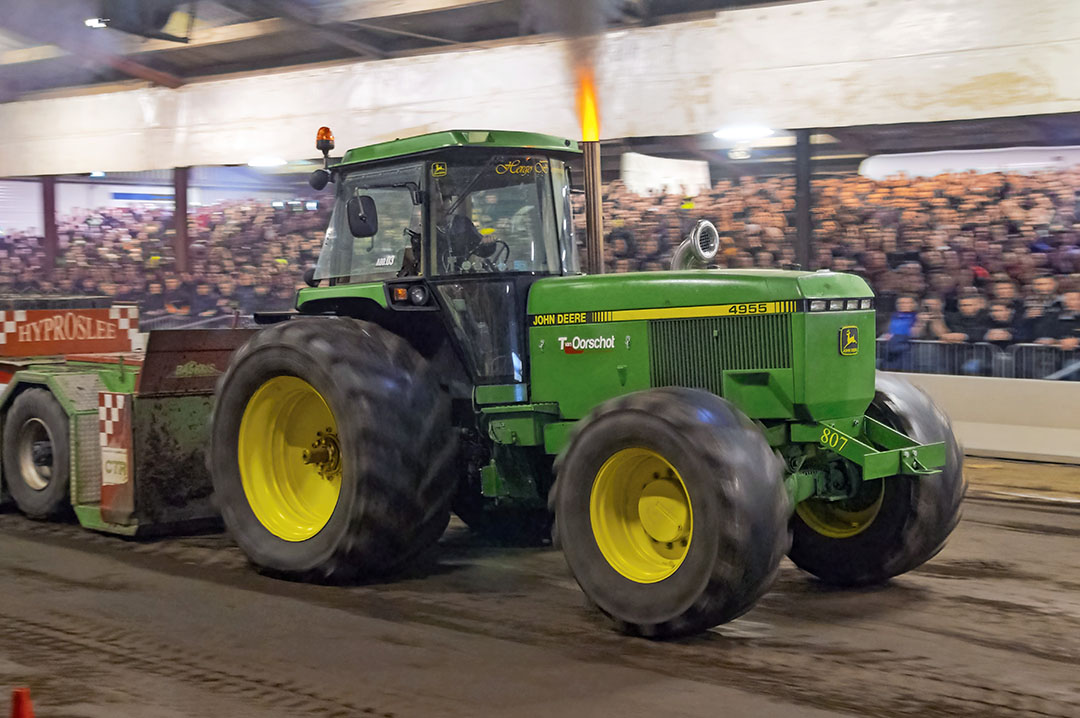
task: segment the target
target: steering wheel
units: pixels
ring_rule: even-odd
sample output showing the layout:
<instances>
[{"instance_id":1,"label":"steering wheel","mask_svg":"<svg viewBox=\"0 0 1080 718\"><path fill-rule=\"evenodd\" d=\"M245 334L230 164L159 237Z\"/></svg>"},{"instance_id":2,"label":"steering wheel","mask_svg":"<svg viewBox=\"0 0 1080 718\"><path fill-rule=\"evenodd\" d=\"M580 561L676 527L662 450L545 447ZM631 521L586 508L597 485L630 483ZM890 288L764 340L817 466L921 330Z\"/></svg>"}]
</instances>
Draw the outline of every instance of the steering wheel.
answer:
<instances>
[{"instance_id":1,"label":"steering wheel","mask_svg":"<svg viewBox=\"0 0 1080 718\"><path fill-rule=\"evenodd\" d=\"M507 243L501 240L486 241L469 219L461 215L450 215L461 219L435 226L437 231L443 237L457 266L446 268L458 271L462 270L462 264L473 257L478 258L480 267L485 271L497 272L501 254L501 262L509 261L510 249ZM450 226L456 221L457 227Z\"/></svg>"}]
</instances>

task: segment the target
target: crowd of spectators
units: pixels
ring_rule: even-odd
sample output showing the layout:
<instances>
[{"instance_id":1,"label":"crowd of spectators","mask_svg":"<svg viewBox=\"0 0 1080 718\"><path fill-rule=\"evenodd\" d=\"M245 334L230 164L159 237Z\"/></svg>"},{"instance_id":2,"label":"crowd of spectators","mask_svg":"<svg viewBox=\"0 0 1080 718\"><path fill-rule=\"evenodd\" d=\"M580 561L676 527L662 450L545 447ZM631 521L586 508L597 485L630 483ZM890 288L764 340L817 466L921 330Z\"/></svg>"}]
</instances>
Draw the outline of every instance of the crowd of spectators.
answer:
<instances>
[{"instance_id":1,"label":"crowd of spectators","mask_svg":"<svg viewBox=\"0 0 1080 718\"><path fill-rule=\"evenodd\" d=\"M814 179L812 268L852 272L865 276L877 295L879 334L885 341L885 363L901 362L914 338L952 343L986 342L1001 347L1032 341L1074 350L1080 341L1080 169L1029 174L967 173L876 181L853 175ZM24 233L0 234L0 291L108 295L140 302L144 319L168 316L203 318L290 308L305 269L315 263L329 215L324 207L311 211L300 204L236 201L196 207L188 217L190 244L188 271L176 271L171 210L136 206L79 210L59 220L60 245L51 279L45 273L42 238ZM605 185L603 205L607 234L605 256L608 272L667 269L674 250L699 217L712 220L722 236L718 267L794 267L795 187L791 177L747 178L722 180L699 194L631 194L618 180Z\"/></svg>"},{"instance_id":2,"label":"crowd of spectators","mask_svg":"<svg viewBox=\"0 0 1080 718\"><path fill-rule=\"evenodd\" d=\"M967 344L984 342L1003 347L1019 343L1040 343L1071 350L1080 344L1080 168L1027 175L973 172L922 178L900 177L879 182L854 175L814 179L812 268L859 273L869 282L877 297L879 336L885 340L884 364L903 365L913 338ZM616 181L605 187L604 210L608 233L605 260L609 272L667 268L674 249L699 217L714 221L722 238L717 267L794 267L795 193L794 178L744 178L719 181L709 190L691 197L668 194L639 197Z\"/></svg>"},{"instance_id":3,"label":"crowd of spectators","mask_svg":"<svg viewBox=\"0 0 1080 718\"><path fill-rule=\"evenodd\" d=\"M152 321L167 317L200 319L290 309L305 268L316 261L329 215L324 209L310 211L295 203L277 207L268 202L245 201L214 204L195 208L188 216L189 246L187 271L177 271L172 210L134 206L79 210L58 219L59 248L51 277L45 276L43 238L30 233L0 234L0 293L34 293L68 295L104 295L140 303L142 319Z\"/></svg>"}]
</instances>

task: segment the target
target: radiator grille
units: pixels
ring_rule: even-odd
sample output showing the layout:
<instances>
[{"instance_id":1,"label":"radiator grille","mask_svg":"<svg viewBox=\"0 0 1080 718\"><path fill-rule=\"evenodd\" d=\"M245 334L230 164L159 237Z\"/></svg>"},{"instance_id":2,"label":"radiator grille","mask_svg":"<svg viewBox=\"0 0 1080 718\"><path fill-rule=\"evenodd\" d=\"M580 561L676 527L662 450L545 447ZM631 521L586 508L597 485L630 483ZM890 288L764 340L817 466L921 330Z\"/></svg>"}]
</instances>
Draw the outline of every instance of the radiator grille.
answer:
<instances>
[{"instance_id":1,"label":"radiator grille","mask_svg":"<svg viewBox=\"0 0 1080 718\"><path fill-rule=\"evenodd\" d=\"M704 389L717 394L722 394L722 372L726 370L763 370L791 368L791 314L776 314L772 315L662 320L650 321L650 363L652 386L676 386Z\"/></svg>"}]
</instances>

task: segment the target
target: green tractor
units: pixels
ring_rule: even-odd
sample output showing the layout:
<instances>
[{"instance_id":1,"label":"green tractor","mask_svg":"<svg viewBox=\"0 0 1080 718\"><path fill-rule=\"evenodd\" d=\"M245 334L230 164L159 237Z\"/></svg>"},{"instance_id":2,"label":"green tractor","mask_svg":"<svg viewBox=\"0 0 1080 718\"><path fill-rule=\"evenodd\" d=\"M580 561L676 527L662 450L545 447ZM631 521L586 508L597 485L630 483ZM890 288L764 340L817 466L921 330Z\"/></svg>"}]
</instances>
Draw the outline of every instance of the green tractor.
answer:
<instances>
[{"instance_id":1,"label":"green tractor","mask_svg":"<svg viewBox=\"0 0 1080 718\"><path fill-rule=\"evenodd\" d=\"M395 570L438 540L453 509L475 531L516 541L554 540L588 599L627 633L667 638L699 632L743 615L769 587L784 556L826 583L851 586L878 583L917 567L938 553L957 522L964 489L962 457L948 421L927 396L899 378L875 374L873 294L861 277L829 272L687 270L615 275L582 275L572 230L570 164L581 155L577 143L545 135L499 131L447 131L353 149L338 164L316 172L312 186L335 185L335 204L318 264L297 296L296 311L256 333L234 355L217 388L210 462L218 505L234 538L257 568L282 577L319 581L362 581ZM701 222L677 255L684 266L707 262L716 250L715 230Z\"/></svg>"}]
</instances>

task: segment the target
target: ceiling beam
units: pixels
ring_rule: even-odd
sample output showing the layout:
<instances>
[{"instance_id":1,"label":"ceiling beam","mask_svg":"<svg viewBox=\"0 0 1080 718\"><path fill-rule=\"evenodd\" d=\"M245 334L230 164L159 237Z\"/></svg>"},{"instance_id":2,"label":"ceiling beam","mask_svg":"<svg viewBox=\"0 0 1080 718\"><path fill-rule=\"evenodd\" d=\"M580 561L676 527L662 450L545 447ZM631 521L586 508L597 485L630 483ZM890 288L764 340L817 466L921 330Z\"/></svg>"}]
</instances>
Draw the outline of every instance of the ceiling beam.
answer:
<instances>
[{"instance_id":1,"label":"ceiling beam","mask_svg":"<svg viewBox=\"0 0 1080 718\"><path fill-rule=\"evenodd\" d=\"M451 39L395 28L378 25L361 21L353 21L348 24L354 27L375 32L414 38L436 43L441 44L452 45L461 44L460 40Z\"/></svg>"},{"instance_id":2,"label":"ceiling beam","mask_svg":"<svg viewBox=\"0 0 1080 718\"><path fill-rule=\"evenodd\" d=\"M194 35L189 42L184 44L158 39L151 39L132 41L121 46L124 55L178 51L200 47L238 42L287 31L293 26L287 21L277 18L213 27L196 28ZM65 56L70 53L55 45L38 45L36 46L0 52L0 66L32 62Z\"/></svg>"},{"instance_id":3,"label":"ceiling beam","mask_svg":"<svg viewBox=\"0 0 1080 718\"><path fill-rule=\"evenodd\" d=\"M382 59L390 55L383 49L361 41L344 32L328 26L329 22L325 20L312 10L289 0L264 0L260 4L261 9L285 19L298 26L313 32L326 40L360 56ZM241 11L245 4L244 0L217 0L221 4Z\"/></svg>"},{"instance_id":4,"label":"ceiling beam","mask_svg":"<svg viewBox=\"0 0 1080 718\"><path fill-rule=\"evenodd\" d=\"M857 151L863 153L869 153L870 149L866 137L853 128L833 128L828 131L839 143L843 148Z\"/></svg>"},{"instance_id":5,"label":"ceiling beam","mask_svg":"<svg viewBox=\"0 0 1080 718\"><path fill-rule=\"evenodd\" d=\"M424 14L456 9L471 6L481 6L501 3L505 0L342 0L334 6L328 7L320 13L319 23L343 23L361 20L369 20L386 17L405 15Z\"/></svg>"},{"instance_id":6,"label":"ceiling beam","mask_svg":"<svg viewBox=\"0 0 1080 718\"><path fill-rule=\"evenodd\" d=\"M99 54L93 51L84 51L77 54L97 60L130 77L144 80L173 89L177 89L185 84L184 80L178 76L167 72L161 71L123 56L113 55L103 53Z\"/></svg>"},{"instance_id":7,"label":"ceiling beam","mask_svg":"<svg viewBox=\"0 0 1080 718\"><path fill-rule=\"evenodd\" d=\"M109 36L103 36L86 28L80 28L86 32L69 33L68 28L77 22L88 6L83 3L66 3L61 0L40 0L36 3L22 5L8 0L0 3L0 9L5 27L16 34L38 43L54 45L72 55L111 67L126 75L175 89L184 84L184 80L173 74L156 69L118 53L109 42ZM43 17L49 18L52 22L42 22Z\"/></svg>"}]
</instances>

